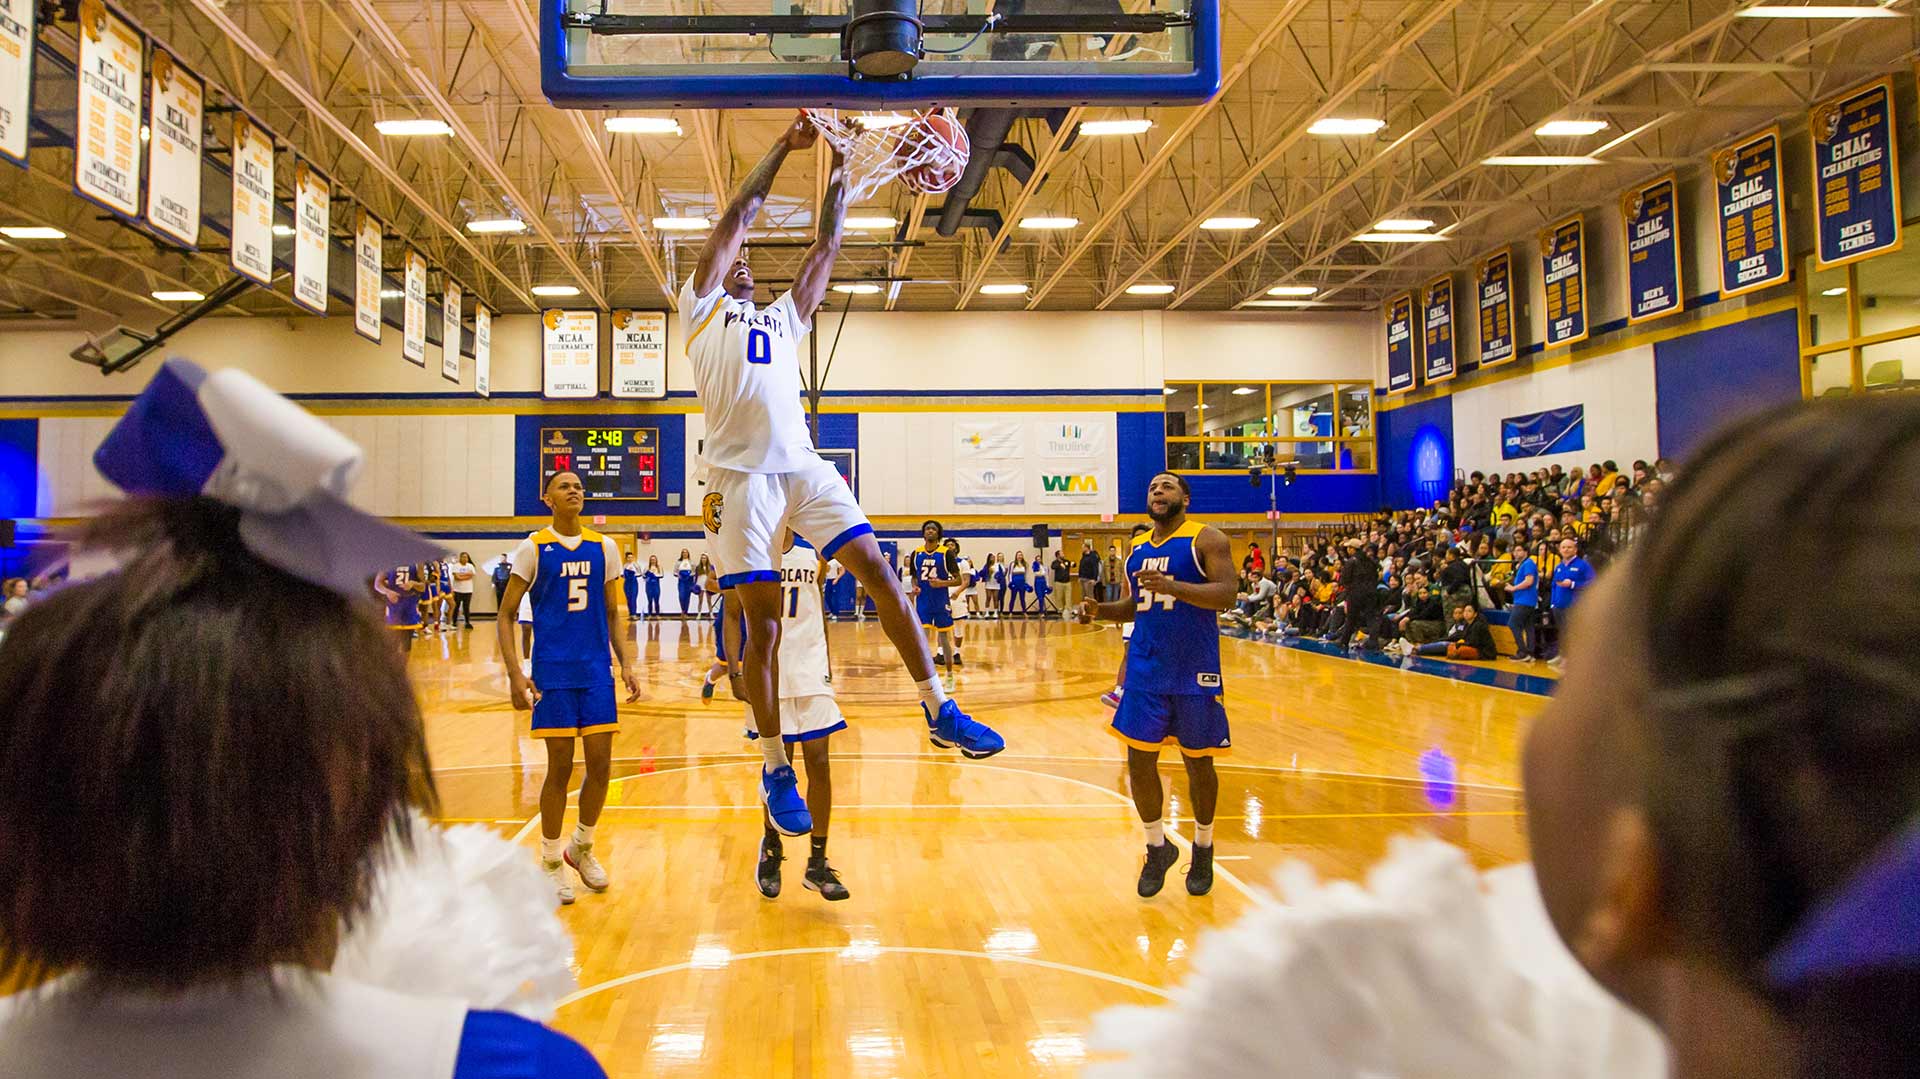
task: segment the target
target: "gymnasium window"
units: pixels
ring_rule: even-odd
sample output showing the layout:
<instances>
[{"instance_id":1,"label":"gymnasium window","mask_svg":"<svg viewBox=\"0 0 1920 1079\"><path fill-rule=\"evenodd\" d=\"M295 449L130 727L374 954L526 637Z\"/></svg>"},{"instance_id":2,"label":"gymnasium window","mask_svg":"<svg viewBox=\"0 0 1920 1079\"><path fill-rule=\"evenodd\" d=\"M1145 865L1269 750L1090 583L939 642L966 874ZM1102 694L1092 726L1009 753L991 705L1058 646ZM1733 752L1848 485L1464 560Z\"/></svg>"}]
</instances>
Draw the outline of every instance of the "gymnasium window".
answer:
<instances>
[{"instance_id":1,"label":"gymnasium window","mask_svg":"<svg viewBox=\"0 0 1920 1079\"><path fill-rule=\"evenodd\" d=\"M1912 245L1841 267L1818 270L1809 255L1802 263L1801 348L1804 394L1810 398L1851 394L1920 389L1920 246ZM1905 228L1920 227L1920 219L1910 219Z\"/></svg>"},{"instance_id":2,"label":"gymnasium window","mask_svg":"<svg viewBox=\"0 0 1920 1079\"><path fill-rule=\"evenodd\" d=\"M1185 382L1166 384L1164 401L1168 468L1178 472L1243 472L1257 464L1281 467L1291 463L1300 472L1374 471L1372 387L1361 383L1252 382Z\"/></svg>"}]
</instances>

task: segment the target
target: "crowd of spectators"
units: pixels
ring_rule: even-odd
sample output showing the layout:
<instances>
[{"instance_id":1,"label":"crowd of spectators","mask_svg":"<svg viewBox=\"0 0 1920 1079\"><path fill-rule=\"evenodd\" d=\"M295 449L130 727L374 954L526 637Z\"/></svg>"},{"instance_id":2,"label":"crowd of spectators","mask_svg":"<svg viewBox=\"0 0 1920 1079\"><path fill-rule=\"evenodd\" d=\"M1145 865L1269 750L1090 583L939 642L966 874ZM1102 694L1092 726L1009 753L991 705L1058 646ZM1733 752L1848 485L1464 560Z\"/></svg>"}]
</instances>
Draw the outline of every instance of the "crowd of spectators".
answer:
<instances>
[{"instance_id":1,"label":"crowd of spectators","mask_svg":"<svg viewBox=\"0 0 1920 1079\"><path fill-rule=\"evenodd\" d=\"M1670 461L1637 461L1624 473L1613 460L1570 471L1560 466L1506 474L1473 472L1429 508L1377 513L1363 525L1317 540L1302 554L1269 558L1257 540L1251 542L1241 565L1241 596L1222 621L1263 633L1316 638L1339 646L1487 661L1498 657L1485 612L1505 611L1521 661L1554 661L1560 625L1598 569L1639 539L1674 472Z\"/></svg>"}]
</instances>

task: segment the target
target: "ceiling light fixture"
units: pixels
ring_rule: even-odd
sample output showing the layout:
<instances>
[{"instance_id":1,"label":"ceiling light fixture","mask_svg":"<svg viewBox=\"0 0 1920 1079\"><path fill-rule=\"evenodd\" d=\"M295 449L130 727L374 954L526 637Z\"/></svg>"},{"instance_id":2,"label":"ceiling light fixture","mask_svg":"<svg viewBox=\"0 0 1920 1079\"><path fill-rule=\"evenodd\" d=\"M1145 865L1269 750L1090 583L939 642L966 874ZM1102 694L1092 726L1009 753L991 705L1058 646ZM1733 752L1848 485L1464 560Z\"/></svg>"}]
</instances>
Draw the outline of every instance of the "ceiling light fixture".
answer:
<instances>
[{"instance_id":1,"label":"ceiling light fixture","mask_svg":"<svg viewBox=\"0 0 1920 1079\"><path fill-rule=\"evenodd\" d=\"M980 285L979 292L984 295L1004 296L1023 295L1028 291L1028 285L1023 283L995 283Z\"/></svg>"},{"instance_id":2,"label":"ceiling light fixture","mask_svg":"<svg viewBox=\"0 0 1920 1079\"><path fill-rule=\"evenodd\" d=\"M526 223L515 217L476 219L468 222L465 227L471 234L502 234L523 232L528 227Z\"/></svg>"},{"instance_id":3,"label":"ceiling light fixture","mask_svg":"<svg viewBox=\"0 0 1920 1079\"><path fill-rule=\"evenodd\" d=\"M1232 394L1236 396L1245 396L1254 394L1259 391L1252 387L1243 386L1233 389Z\"/></svg>"},{"instance_id":4,"label":"ceiling light fixture","mask_svg":"<svg viewBox=\"0 0 1920 1079\"><path fill-rule=\"evenodd\" d=\"M1082 121L1077 132L1083 136L1139 135L1144 133L1154 127L1152 119L1134 119L1102 120Z\"/></svg>"},{"instance_id":5,"label":"ceiling light fixture","mask_svg":"<svg viewBox=\"0 0 1920 1079\"><path fill-rule=\"evenodd\" d=\"M202 301L206 298L203 293L193 290L156 290L150 294L156 300L172 302L195 302Z\"/></svg>"},{"instance_id":6,"label":"ceiling light fixture","mask_svg":"<svg viewBox=\"0 0 1920 1079\"><path fill-rule=\"evenodd\" d=\"M1258 299L1245 302L1240 306L1254 308L1303 308L1319 306L1320 301L1314 300L1273 300Z\"/></svg>"},{"instance_id":7,"label":"ceiling light fixture","mask_svg":"<svg viewBox=\"0 0 1920 1079\"><path fill-rule=\"evenodd\" d=\"M1762 5L1743 9L1735 13L1740 17L1784 19L1798 18L1810 19L1895 18L1901 14L1886 7L1872 6L1845 6L1817 5L1800 7L1769 5Z\"/></svg>"},{"instance_id":8,"label":"ceiling light fixture","mask_svg":"<svg viewBox=\"0 0 1920 1079\"><path fill-rule=\"evenodd\" d=\"M855 117L855 122L868 129L885 129L904 125L913 121L911 116L895 113L884 113L880 114L864 114Z\"/></svg>"},{"instance_id":9,"label":"ceiling light fixture","mask_svg":"<svg viewBox=\"0 0 1920 1079\"><path fill-rule=\"evenodd\" d=\"M1534 130L1536 135L1544 137L1569 137L1590 136L1608 128L1609 122L1602 120L1553 120Z\"/></svg>"},{"instance_id":10,"label":"ceiling light fixture","mask_svg":"<svg viewBox=\"0 0 1920 1079\"><path fill-rule=\"evenodd\" d=\"M852 283L850 284L840 284L832 286L832 290L838 293L853 295L871 295L879 293L881 289L879 285L870 283Z\"/></svg>"},{"instance_id":11,"label":"ceiling light fixture","mask_svg":"<svg viewBox=\"0 0 1920 1079\"><path fill-rule=\"evenodd\" d=\"M859 216L847 218L844 223L844 228L849 231L866 231L889 230L897 227L898 223L897 219L891 216Z\"/></svg>"},{"instance_id":12,"label":"ceiling light fixture","mask_svg":"<svg viewBox=\"0 0 1920 1079\"><path fill-rule=\"evenodd\" d=\"M293 226L289 225L277 223L271 226L271 231L274 236L281 237L285 237L294 235L296 230Z\"/></svg>"},{"instance_id":13,"label":"ceiling light fixture","mask_svg":"<svg viewBox=\"0 0 1920 1079\"><path fill-rule=\"evenodd\" d=\"M1266 295L1278 297L1306 297L1315 295L1318 291L1317 287L1302 285L1279 285L1266 290Z\"/></svg>"},{"instance_id":14,"label":"ceiling light fixture","mask_svg":"<svg viewBox=\"0 0 1920 1079\"><path fill-rule=\"evenodd\" d=\"M1434 222L1426 219L1410 219L1387 219L1379 221L1374 227L1375 231L1382 232L1419 232L1433 227Z\"/></svg>"},{"instance_id":15,"label":"ceiling light fixture","mask_svg":"<svg viewBox=\"0 0 1920 1079\"><path fill-rule=\"evenodd\" d=\"M1261 224L1261 219L1256 217L1221 216L1205 219L1199 227L1204 230L1215 231L1227 231L1251 229Z\"/></svg>"},{"instance_id":16,"label":"ceiling light fixture","mask_svg":"<svg viewBox=\"0 0 1920 1079\"><path fill-rule=\"evenodd\" d=\"M1602 160L1590 156L1576 155L1498 155L1484 159L1483 164L1490 166L1529 167L1590 166L1603 164Z\"/></svg>"},{"instance_id":17,"label":"ceiling light fixture","mask_svg":"<svg viewBox=\"0 0 1920 1079\"><path fill-rule=\"evenodd\" d=\"M1308 134L1327 136L1362 136L1374 134L1386 126L1384 120L1369 118L1323 118L1308 127Z\"/></svg>"},{"instance_id":18,"label":"ceiling light fixture","mask_svg":"<svg viewBox=\"0 0 1920 1079\"><path fill-rule=\"evenodd\" d=\"M414 118L380 120L375 123L376 130L382 135L398 137L421 136L447 136L452 134L452 129L446 122L436 119Z\"/></svg>"},{"instance_id":19,"label":"ceiling light fixture","mask_svg":"<svg viewBox=\"0 0 1920 1079\"><path fill-rule=\"evenodd\" d=\"M389 299L402 298L405 290L399 289L382 288L379 294L381 299Z\"/></svg>"},{"instance_id":20,"label":"ceiling light fixture","mask_svg":"<svg viewBox=\"0 0 1920 1079\"><path fill-rule=\"evenodd\" d=\"M1162 283L1143 283L1128 286L1125 290L1126 294L1137 296L1160 296L1169 294L1176 290L1174 285Z\"/></svg>"},{"instance_id":21,"label":"ceiling light fixture","mask_svg":"<svg viewBox=\"0 0 1920 1079\"><path fill-rule=\"evenodd\" d=\"M1825 297L1833 297L1845 295L1849 290L1845 287L1834 287L1823 290L1820 294Z\"/></svg>"},{"instance_id":22,"label":"ceiling light fixture","mask_svg":"<svg viewBox=\"0 0 1920 1079\"><path fill-rule=\"evenodd\" d=\"M1058 230L1071 229L1078 226L1081 222L1078 218L1067 216L1035 216L1023 218L1020 222L1020 228L1034 230Z\"/></svg>"},{"instance_id":23,"label":"ceiling light fixture","mask_svg":"<svg viewBox=\"0 0 1920 1079\"><path fill-rule=\"evenodd\" d=\"M549 297L568 297L577 296L580 292L579 288L572 285L561 284L557 285L536 285L529 290L534 296Z\"/></svg>"},{"instance_id":24,"label":"ceiling light fixture","mask_svg":"<svg viewBox=\"0 0 1920 1079\"><path fill-rule=\"evenodd\" d=\"M670 117L608 117L603 122L606 130L611 133L634 134L681 135L683 131L678 121Z\"/></svg>"},{"instance_id":25,"label":"ceiling light fixture","mask_svg":"<svg viewBox=\"0 0 1920 1079\"><path fill-rule=\"evenodd\" d=\"M34 239L54 240L66 238L66 233L56 228L44 226L15 225L13 226L0 226L0 234L9 239L23 240Z\"/></svg>"},{"instance_id":26,"label":"ceiling light fixture","mask_svg":"<svg viewBox=\"0 0 1920 1079\"><path fill-rule=\"evenodd\" d=\"M1401 232L1367 232L1354 237L1357 241L1370 243L1405 244L1443 242L1450 237L1437 234Z\"/></svg>"},{"instance_id":27,"label":"ceiling light fixture","mask_svg":"<svg viewBox=\"0 0 1920 1079\"><path fill-rule=\"evenodd\" d=\"M705 216L689 216L685 217L661 216L652 219L653 228L664 231L700 231L709 229L711 225Z\"/></svg>"}]
</instances>

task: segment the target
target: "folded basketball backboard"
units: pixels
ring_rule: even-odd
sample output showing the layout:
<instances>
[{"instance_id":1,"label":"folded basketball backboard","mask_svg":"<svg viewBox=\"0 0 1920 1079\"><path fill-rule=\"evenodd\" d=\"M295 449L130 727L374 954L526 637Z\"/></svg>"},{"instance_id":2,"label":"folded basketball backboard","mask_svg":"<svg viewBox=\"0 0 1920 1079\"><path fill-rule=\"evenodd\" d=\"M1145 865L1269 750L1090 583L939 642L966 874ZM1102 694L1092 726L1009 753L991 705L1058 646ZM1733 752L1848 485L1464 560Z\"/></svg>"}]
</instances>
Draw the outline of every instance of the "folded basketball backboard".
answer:
<instances>
[{"instance_id":1,"label":"folded basketball backboard","mask_svg":"<svg viewBox=\"0 0 1920 1079\"><path fill-rule=\"evenodd\" d=\"M944 105L1007 107L1062 105L1175 105L1202 102L1217 92L1220 78L1219 0L907 0L541 0L541 28L544 93L561 107L613 109L680 107L710 108L821 107L857 110Z\"/></svg>"}]
</instances>

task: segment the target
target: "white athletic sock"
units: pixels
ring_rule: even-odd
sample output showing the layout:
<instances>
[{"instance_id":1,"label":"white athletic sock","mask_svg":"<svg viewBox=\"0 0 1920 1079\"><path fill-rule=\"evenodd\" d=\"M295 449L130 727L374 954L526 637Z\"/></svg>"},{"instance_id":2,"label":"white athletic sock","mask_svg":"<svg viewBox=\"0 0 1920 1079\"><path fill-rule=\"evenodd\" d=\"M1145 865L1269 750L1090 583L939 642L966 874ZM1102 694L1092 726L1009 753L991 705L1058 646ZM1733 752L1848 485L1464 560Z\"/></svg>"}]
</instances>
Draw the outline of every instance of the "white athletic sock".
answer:
<instances>
[{"instance_id":1,"label":"white athletic sock","mask_svg":"<svg viewBox=\"0 0 1920 1079\"><path fill-rule=\"evenodd\" d=\"M1163 819L1149 822L1145 822L1144 825L1148 846L1158 846L1165 843L1165 823Z\"/></svg>"},{"instance_id":2,"label":"white athletic sock","mask_svg":"<svg viewBox=\"0 0 1920 1079\"><path fill-rule=\"evenodd\" d=\"M550 863L560 861L565 842L563 839L548 839L543 836L541 840L541 854L544 861Z\"/></svg>"},{"instance_id":3,"label":"white athletic sock","mask_svg":"<svg viewBox=\"0 0 1920 1079\"><path fill-rule=\"evenodd\" d=\"M790 764L786 750L781 737L768 738L763 736L757 740L763 753L765 771L772 771Z\"/></svg>"},{"instance_id":4,"label":"white athletic sock","mask_svg":"<svg viewBox=\"0 0 1920 1079\"><path fill-rule=\"evenodd\" d=\"M941 708L949 697L937 673L932 677L916 684L922 702L930 714L937 716Z\"/></svg>"},{"instance_id":5,"label":"white athletic sock","mask_svg":"<svg viewBox=\"0 0 1920 1079\"><path fill-rule=\"evenodd\" d=\"M577 823L572 838L573 844L577 846L590 846L593 841L595 826L590 826L583 823Z\"/></svg>"},{"instance_id":6,"label":"white athletic sock","mask_svg":"<svg viewBox=\"0 0 1920 1079\"><path fill-rule=\"evenodd\" d=\"M1193 844L1202 847L1211 847L1213 843L1213 836L1214 826L1210 824L1195 824Z\"/></svg>"}]
</instances>

